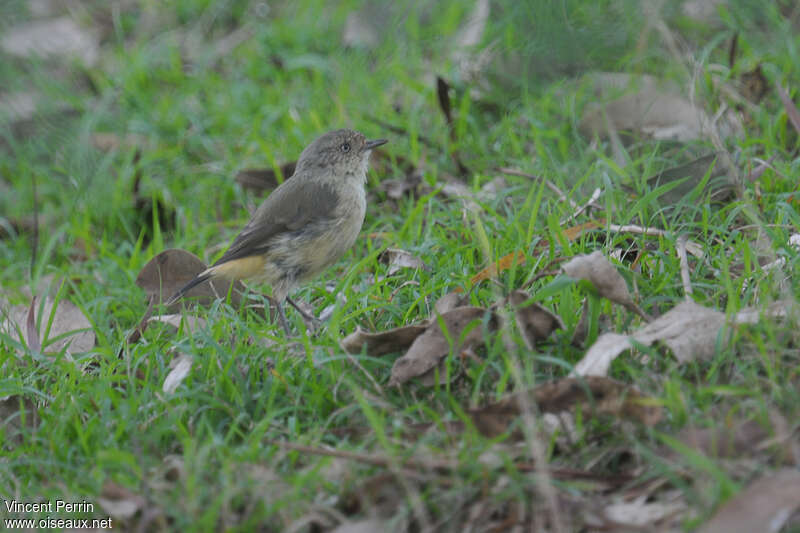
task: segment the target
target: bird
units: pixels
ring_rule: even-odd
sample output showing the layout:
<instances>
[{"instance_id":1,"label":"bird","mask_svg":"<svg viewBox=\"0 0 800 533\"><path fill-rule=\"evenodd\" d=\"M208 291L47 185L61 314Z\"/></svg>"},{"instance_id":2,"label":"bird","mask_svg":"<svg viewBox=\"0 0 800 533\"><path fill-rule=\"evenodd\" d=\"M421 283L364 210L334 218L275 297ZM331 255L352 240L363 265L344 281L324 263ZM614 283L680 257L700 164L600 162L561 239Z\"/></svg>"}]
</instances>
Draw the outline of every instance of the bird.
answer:
<instances>
[{"instance_id":1,"label":"bird","mask_svg":"<svg viewBox=\"0 0 800 533\"><path fill-rule=\"evenodd\" d=\"M298 159L293 175L282 183L263 201L223 255L211 266L199 274L174 294L166 304L171 305L181 299L192 288L210 279L223 279L229 281L249 280L270 285L281 325L288 336L290 331L282 303L287 300L305 319L315 322L315 318L304 312L289 296L292 291L320 274L339 259L354 243L361 229L366 213L366 176L371 150L386 143L387 139L368 140L362 133L349 129L339 129L322 134L304 149Z\"/></svg>"}]
</instances>

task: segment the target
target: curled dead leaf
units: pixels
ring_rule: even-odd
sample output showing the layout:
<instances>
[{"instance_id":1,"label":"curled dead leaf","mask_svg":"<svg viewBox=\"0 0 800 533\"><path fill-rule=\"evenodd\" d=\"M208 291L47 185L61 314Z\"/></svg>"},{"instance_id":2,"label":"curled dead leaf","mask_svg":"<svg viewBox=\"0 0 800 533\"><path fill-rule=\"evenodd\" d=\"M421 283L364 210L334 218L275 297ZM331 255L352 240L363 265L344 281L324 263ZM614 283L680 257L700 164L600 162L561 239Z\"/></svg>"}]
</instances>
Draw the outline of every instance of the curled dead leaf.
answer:
<instances>
[{"instance_id":1,"label":"curled dead leaf","mask_svg":"<svg viewBox=\"0 0 800 533\"><path fill-rule=\"evenodd\" d=\"M596 251L591 254L576 256L562 266L565 273L571 278L590 281L597 290L600 296L606 298L627 308L634 308L635 305L631 297L626 283L617 270L600 251Z\"/></svg>"},{"instance_id":2,"label":"curled dead leaf","mask_svg":"<svg viewBox=\"0 0 800 533\"><path fill-rule=\"evenodd\" d=\"M564 324L560 317L542 306L536 302L532 302L524 305L530 298L529 294L521 290L516 290L509 295L509 300L511 304L515 309L515 314L516 322L526 344L529 349L533 349L536 343L548 338L552 332L558 329L564 329Z\"/></svg>"},{"instance_id":3,"label":"curled dead leaf","mask_svg":"<svg viewBox=\"0 0 800 533\"><path fill-rule=\"evenodd\" d=\"M8 310L6 318L0 325L0 331L22 342L23 338L28 339L26 343L31 349L38 347L46 353L58 353L64 350L69 354L89 352L95 346L96 338L92 325L80 309L75 304L65 299L60 299L56 305L56 301L48 297L41 306L32 302L31 306L15 306ZM52 322L46 339L44 337L48 322Z\"/></svg>"},{"instance_id":4,"label":"curled dead leaf","mask_svg":"<svg viewBox=\"0 0 800 533\"><path fill-rule=\"evenodd\" d=\"M341 348L348 353L359 354L366 346L366 353L370 356L378 356L407 349L414 341L420 335L427 329L427 325L410 325L375 333L369 333L359 328L340 341Z\"/></svg>"},{"instance_id":5,"label":"curled dead leaf","mask_svg":"<svg viewBox=\"0 0 800 533\"><path fill-rule=\"evenodd\" d=\"M428 268L421 259L407 251L395 248L386 248L378 257L378 261L389 266L387 275L391 276L404 268L419 269L428 270Z\"/></svg>"},{"instance_id":6,"label":"curled dead leaf","mask_svg":"<svg viewBox=\"0 0 800 533\"><path fill-rule=\"evenodd\" d=\"M413 378L421 376L426 373L435 369L440 362L450 353L452 340L453 353L457 354L466 349L483 343L484 337L484 329L481 322L488 311L484 308L472 307L459 307L441 315L439 319L433 321L421 335L416 338L406 353L395 361L391 371L390 385L400 385ZM489 331L493 331L498 326L498 318L494 313L490 313L488 323ZM444 331L440 325L440 319L444 325Z\"/></svg>"},{"instance_id":7,"label":"curled dead leaf","mask_svg":"<svg viewBox=\"0 0 800 533\"><path fill-rule=\"evenodd\" d=\"M649 426L656 425L663 416L662 409L632 386L606 377L588 377L584 378L566 378L540 385L531 390L514 393L499 401L478 409L468 411L469 416L478 431L488 437L495 437L508 431L510 425L521 413L522 395L526 395L538 408L541 412L555 414L573 411L579 406L597 413L632 419Z\"/></svg>"},{"instance_id":8,"label":"curled dead leaf","mask_svg":"<svg viewBox=\"0 0 800 533\"><path fill-rule=\"evenodd\" d=\"M170 249L158 254L144 266L137 277L136 284L144 290L149 299L153 299L157 302L166 301L198 274L204 271L207 267L198 257L187 251L180 249ZM216 299L227 297L229 284L222 280L212 280L200 284L188 292L182 301L177 302L166 309L174 313L181 308L183 300L195 302L201 305L208 305ZM231 292L231 304L237 308L243 301L244 285L236 281Z\"/></svg>"},{"instance_id":9,"label":"curled dead leaf","mask_svg":"<svg viewBox=\"0 0 800 533\"><path fill-rule=\"evenodd\" d=\"M178 387L188 375L191 370L193 360L191 356L185 354L181 354L170 362L171 369L164 381L162 389L165 394L170 395L174 393Z\"/></svg>"},{"instance_id":10,"label":"curled dead leaf","mask_svg":"<svg viewBox=\"0 0 800 533\"><path fill-rule=\"evenodd\" d=\"M86 65L91 66L97 61L99 54L98 38L94 33L81 27L68 16L50 19L43 19L24 24L14 26L5 31L0 42L0 48L6 53L23 58L61 56L70 56L80 58Z\"/></svg>"},{"instance_id":11,"label":"curled dead leaf","mask_svg":"<svg viewBox=\"0 0 800 533\"><path fill-rule=\"evenodd\" d=\"M786 468L770 473L764 474L719 508L709 521L696 531L699 533L731 533L778 532L795 511L800 508L800 472L795 468Z\"/></svg>"}]
</instances>

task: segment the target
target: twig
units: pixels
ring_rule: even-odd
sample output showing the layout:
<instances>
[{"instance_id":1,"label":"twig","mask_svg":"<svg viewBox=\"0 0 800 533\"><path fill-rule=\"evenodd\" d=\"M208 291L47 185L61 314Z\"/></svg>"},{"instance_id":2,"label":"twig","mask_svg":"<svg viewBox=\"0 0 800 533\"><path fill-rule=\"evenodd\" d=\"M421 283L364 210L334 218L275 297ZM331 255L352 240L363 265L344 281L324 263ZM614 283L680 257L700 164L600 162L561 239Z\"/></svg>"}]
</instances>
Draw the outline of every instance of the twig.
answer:
<instances>
[{"instance_id":1,"label":"twig","mask_svg":"<svg viewBox=\"0 0 800 533\"><path fill-rule=\"evenodd\" d=\"M597 188L593 191L592 195L588 201L578 208L568 217L560 222L562 225L567 223L578 216L590 206L597 208L599 207L595 202L598 200L603 191L599 188Z\"/></svg>"},{"instance_id":2,"label":"twig","mask_svg":"<svg viewBox=\"0 0 800 533\"><path fill-rule=\"evenodd\" d=\"M689 300L693 292L689 271L689 267L687 255L687 243L688 239L686 235L682 235L678 238L676 249L680 264L680 269L682 282L686 299Z\"/></svg>"}]
</instances>

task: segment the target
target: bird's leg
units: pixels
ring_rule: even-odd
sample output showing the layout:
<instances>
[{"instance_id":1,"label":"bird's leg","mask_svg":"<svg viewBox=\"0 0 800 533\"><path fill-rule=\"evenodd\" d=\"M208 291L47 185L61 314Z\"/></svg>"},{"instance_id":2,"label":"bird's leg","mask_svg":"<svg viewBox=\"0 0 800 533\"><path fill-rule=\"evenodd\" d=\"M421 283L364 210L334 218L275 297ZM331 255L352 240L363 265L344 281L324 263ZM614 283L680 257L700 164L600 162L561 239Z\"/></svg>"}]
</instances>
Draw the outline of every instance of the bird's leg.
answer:
<instances>
[{"instance_id":1,"label":"bird's leg","mask_svg":"<svg viewBox=\"0 0 800 533\"><path fill-rule=\"evenodd\" d=\"M311 324L312 330L315 329L321 325L321 321L316 317L309 313L305 311L295 302L291 298L287 296L286 300L290 305L296 309L299 314L303 317L307 324Z\"/></svg>"},{"instance_id":2,"label":"bird's leg","mask_svg":"<svg viewBox=\"0 0 800 533\"><path fill-rule=\"evenodd\" d=\"M277 310L280 323L285 331L287 337L291 335L289 325L284 311L282 302L275 300L275 306Z\"/></svg>"}]
</instances>

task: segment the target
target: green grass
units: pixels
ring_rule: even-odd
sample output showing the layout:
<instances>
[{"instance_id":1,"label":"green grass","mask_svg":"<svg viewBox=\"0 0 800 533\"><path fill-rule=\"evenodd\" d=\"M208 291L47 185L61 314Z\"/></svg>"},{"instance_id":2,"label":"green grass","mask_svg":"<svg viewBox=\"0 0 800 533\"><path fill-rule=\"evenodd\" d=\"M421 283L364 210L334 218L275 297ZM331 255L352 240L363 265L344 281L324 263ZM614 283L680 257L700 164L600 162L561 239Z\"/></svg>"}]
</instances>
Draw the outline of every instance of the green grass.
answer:
<instances>
[{"instance_id":1,"label":"green grass","mask_svg":"<svg viewBox=\"0 0 800 533\"><path fill-rule=\"evenodd\" d=\"M393 356L345 355L338 343L356 328L379 331L428 319L438 296L462 288L472 305L489 306L559 258L600 250L632 249L641 253L636 264L615 262L644 311L659 316L684 298L674 244L682 233L702 244L706 255L691 270L695 302L729 312L798 294L798 253L787 241L798 229L799 141L773 88L747 115L744 138L725 142L744 170L754 157L775 159L757 183L745 183L743 199L712 205L700 190L674 205L665 205L643 179L715 148L706 140L683 145L639 139L628 147L626 163L615 162L607 143L594 144L577 131L581 116L595 96L571 76L599 69L651 73L684 82L683 69L651 30L640 41L643 16L630 1L613 40L592 3L565 2L563 13L500 6L482 42L501 47L480 99L472 98L450 55L450 40L470 13L470 5L453 1L428 10L419 2L404 3L385 26L375 49L344 48L340 40L347 15L359 2L216 2L185 0L167 6L144 3L115 11L93 1L74 13L80 22L101 29L101 62L91 69L42 61L0 60L0 85L16 91L36 89L48 98L30 132L0 126L0 220L17 221L33 213L35 179L40 222L38 243L27 230L0 239L0 287L7 303L29 305L31 295L57 294L80 307L93 325L98 345L86 356L38 355L9 336L0 334L0 415L0 497L25 501L86 500L97 504L93 517L107 516L97 503L105 485L113 481L148 502L123 528L150 520L148 528L178 530L281 530L323 508L354 518L373 511L351 503L385 467L285 450L270 443L278 440L402 458L434 457L455 460L459 466L446 476L397 471L387 516L398 526L457 530L476 501L509 512L501 503L540 510L536 477L515 468L514 458L531 461L529 453L507 445L512 437L486 439L470 428L456 437L437 431L409 437L413 424L463 420L465 410L492 402L504 394L567 375L586 350L570 344L585 293L579 285L546 278L530 286L535 299L564 318L566 329L532 352L512 326L492 336L460 378L444 386L387 388ZM207 323L193 333L152 326L139 343L125 343L147 307L135 278L149 259L167 248L184 248L209 263L218 258L259 200L233 180L238 169L275 166L296 158L305 145L327 129L354 126L370 137L390 137L389 153L422 166L430 194L392 201L380 190L382 180L404 178L399 165L369 173L370 205L356 246L337 265L294 295L320 310L337 304L324 329L309 338L293 309L286 311L298 337L287 339L276 322L218 303L197 312ZM697 525L742 487L758 469L777 466L774 457L750 450L735 461L710 458L678 445L681 428L754 418L770 427L776 413L793 422L799 413L797 330L781 321L740 328L711 361L681 364L658 346L621 356L612 366L611 376L636 386L664 407L664 421L651 429L581 413L579 441L544 440L545 452L554 466L611 474L642 466L641 479L664 478L683 492L691 508L683 526ZM793 88L797 103L800 53L795 29L771 7L750 18L751 4L733 2L716 27L685 20L671 4L664 9L670 29L685 34L699 64L698 97L714 111L724 99L705 75L712 69L730 79L760 63L769 81ZM506 186L472 212L436 190L457 170L448 154L455 148L471 172L464 182L476 192L508 165L547 178L581 205L600 186L602 212L581 215L566 227L599 217L615 224L639 224L666 229L664 238L599 230L569 242L560 222L574 210L538 181L505 175ZM635 331L642 320L604 301L594 300L589 346L599 333ZM403 270L392 276L377 257L386 246L406 249L424 260L429 270ZM516 250L527 254L527 263L499 274L498 283L469 281L486 265ZM454 138L439 111L433 73L453 81ZM193 357L193 369L173 395L161 391L172 360L181 353ZM139 136L135 145L104 152L91 145L94 132ZM214 52L221 38L244 26L253 35L222 56ZM578 499L602 496L580 483L560 481L555 488ZM733 70L727 68L727 42L738 31L739 59ZM526 39L534 14L553 26L533 40ZM138 175L140 198L158 207L155 213L136 210L132 191ZM408 135L391 134L366 118L372 115L405 129ZM3 30L25 18L22 1L0 9L14 14ZM47 114L48 106L64 101L78 113L68 116ZM786 257L785 268L765 272L757 262ZM501 466L485 466L487 454L499 454ZM580 54L586 43L599 42L591 54ZM635 199L619 185L634 183Z\"/></svg>"}]
</instances>

